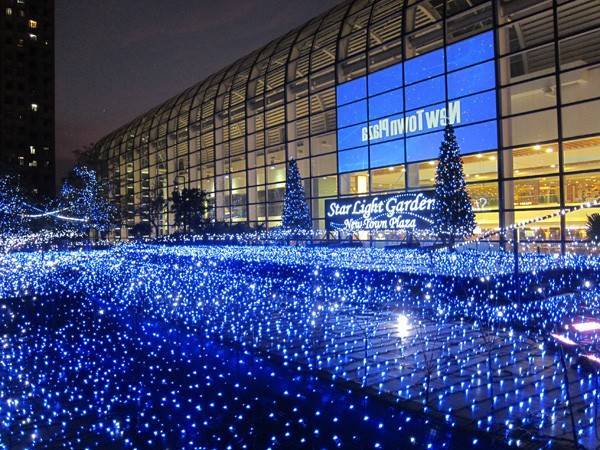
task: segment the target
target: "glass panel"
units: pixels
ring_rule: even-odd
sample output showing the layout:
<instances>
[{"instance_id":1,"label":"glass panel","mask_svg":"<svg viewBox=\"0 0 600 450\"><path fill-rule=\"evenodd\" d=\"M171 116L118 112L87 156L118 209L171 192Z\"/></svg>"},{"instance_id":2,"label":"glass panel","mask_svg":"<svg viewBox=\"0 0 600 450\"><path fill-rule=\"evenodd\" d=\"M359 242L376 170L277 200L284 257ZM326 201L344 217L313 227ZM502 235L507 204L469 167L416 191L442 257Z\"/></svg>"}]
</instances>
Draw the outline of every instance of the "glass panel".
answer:
<instances>
[{"instance_id":1,"label":"glass panel","mask_svg":"<svg viewBox=\"0 0 600 450\"><path fill-rule=\"evenodd\" d=\"M369 162L369 157L368 146L338 152L338 170L340 173L345 172L350 172L358 170L367 169Z\"/></svg>"},{"instance_id":2,"label":"glass panel","mask_svg":"<svg viewBox=\"0 0 600 450\"><path fill-rule=\"evenodd\" d=\"M497 152L484 153L479 153L472 155L462 157L464 170L466 179L471 182L489 180L493 180L498 178Z\"/></svg>"},{"instance_id":3,"label":"glass panel","mask_svg":"<svg viewBox=\"0 0 600 450\"><path fill-rule=\"evenodd\" d=\"M499 72L502 85L510 84L536 77L547 75L554 73L555 69L554 44L548 44L518 53L513 55L500 58L499 63Z\"/></svg>"},{"instance_id":4,"label":"glass panel","mask_svg":"<svg viewBox=\"0 0 600 450\"><path fill-rule=\"evenodd\" d=\"M600 63L600 28L569 38L563 40L559 42L560 65L561 70L565 70L584 65Z\"/></svg>"},{"instance_id":5,"label":"glass panel","mask_svg":"<svg viewBox=\"0 0 600 450\"><path fill-rule=\"evenodd\" d=\"M520 239L525 240L560 240L560 216L553 216L553 217L520 227L519 232ZM517 211L513 213L507 213L508 217L514 216L514 221L517 223L528 222L546 216L550 216L557 212L556 210L535 210L533 211ZM506 221L508 224L513 222Z\"/></svg>"},{"instance_id":6,"label":"glass panel","mask_svg":"<svg viewBox=\"0 0 600 450\"><path fill-rule=\"evenodd\" d=\"M439 23L432 26L415 32L409 35L405 39L405 47L406 57L409 58L426 53L439 48L443 46L443 27L441 23ZM443 49L440 49L439 52L443 54Z\"/></svg>"},{"instance_id":7,"label":"glass panel","mask_svg":"<svg viewBox=\"0 0 600 450\"><path fill-rule=\"evenodd\" d=\"M560 198L559 177L543 177L545 178L522 179L512 180L504 182L504 189L507 209L514 208L534 207L555 206L559 206Z\"/></svg>"},{"instance_id":8,"label":"glass panel","mask_svg":"<svg viewBox=\"0 0 600 450\"><path fill-rule=\"evenodd\" d=\"M580 135L593 134L600 132L600 122L598 119L600 116L600 100L596 100L562 108L563 135L567 137Z\"/></svg>"},{"instance_id":9,"label":"glass panel","mask_svg":"<svg viewBox=\"0 0 600 450\"><path fill-rule=\"evenodd\" d=\"M371 73L368 77L368 83L369 95L371 96L397 88L401 87L403 83L403 65L400 63L385 69Z\"/></svg>"},{"instance_id":10,"label":"glass panel","mask_svg":"<svg viewBox=\"0 0 600 450\"><path fill-rule=\"evenodd\" d=\"M371 170L371 191L376 192L398 190L405 188L405 166L393 166L381 169Z\"/></svg>"},{"instance_id":11,"label":"glass panel","mask_svg":"<svg viewBox=\"0 0 600 450\"><path fill-rule=\"evenodd\" d=\"M592 173L588 173L564 176L564 185L565 205L570 206L578 205L582 203L594 201L600 198L600 173L596 172Z\"/></svg>"},{"instance_id":12,"label":"glass panel","mask_svg":"<svg viewBox=\"0 0 600 450\"><path fill-rule=\"evenodd\" d=\"M247 186L246 185L246 172L239 172L231 175L231 189L235 189Z\"/></svg>"},{"instance_id":13,"label":"glass panel","mask_svg":"<svg viewBox=\"0 0 600 450\"><path fill-rule=\"evenodd\" d=\"M600 208L591 208L570 212L565 215L566 235L566 239L568 240L587 241L587 233L586 233L588 217L592 214L596 213L600 213Z\"/></svg>"},{"instance_id":14,"label":"glass panel","mask_svg":"<svg viewBox=\"0 0 600 450\"><path fill-rule=\"evenodd\" d=\"M559 36L574 34L600 25L600 3L595 0L576 0L563 5L559 6L557 12L558 20Z\"/></svg>"},{"instance_id":15,"label":"glass panel","mask_svg":"<svg viewBox=\"0 0 600 450\"><path fill-rule=\"evenodd\" d=\"M337 94L337 104L341 105L365 98L367 95L367 87L366 78L363 77L343 84L338 85L336 90Z\"/></svg>"},{"instance_id":16,"label":"glass panel","mask_svg":"<svg viewBox=\"0 0 600 450\"><path fill-rule=\"evenodd\" d=\"M337 195L337 178L334 174L333 176L326 176L312 179L312 196L315 197L333 196Z\"/></svg>"},{"instance_id":17,"label":"glass panel","mask_svg":"<svg viewBox=\"0 0 600 450\"><path fill-rule=\"evenodd\" d=\"M600 169L600 136L595 137L563 142L564 165L564 171L571 171Z\"/></svg>"},{"instance_id":18,"label":"glass panel","mask_svg":"<svg viewBox=\"0 0 600 450\"><path fill-rule=\"evenodd\" d=\"M524 49L533 47L553 40L554 34L554 30L553 13L551 9L551 4L549 3L546 11L508 24L502 27L498 31L498 43L501 56L508 53L513 53ZM510 2L511 4L517 2Z\"/></svg>"},{"instance_id":19,"label":"glass panel","mask_svg":"<svg viewBox=\"0 0 600 450\"><path fill-rule=\"evenodd\" d=\"M426 162L411 164L408 165L408 188L421 188L434 186L435 182L435 177L438 161L426 161Z\"/></svg>"},{"instance_id":20,"label":"glass panel","mask_svg":"<svg viewBox=\"0 0 600 450\"><path fill-rule=\"evenodd\" d=\"M587 67L566 72L560 75L561 85L561 100L563 104L598 97L600 94L597 87L600 86L600 64L595 66Z\"/></svg>"},{"instance_id":21,"label":"glass panel","mask_svg":"<svg viewBox=\"0 0 600 450\"><path fill-rule=\"evenodd\" d=\"M552 0L521 0L517 1L505 0L497 0L498 4L498 9L499 23L511 22L519 19L519 18L531 15L541 11L552 9Z\"/></svg>"},{"instance_id":22,"label":"glass panel","mask_svg":"<svg viewBox=\"0 0 600 450\"><path fill-rule=\"evenodd\" d=\"M309 143L308 139L301 139L296 141L288 143L288 157L291 159L298 159L303 158L309 156Z\"/></svg>"},{"instance_id":23,"label":"glass panel","mask_svg":"<svg viewBox=\"0 0 600 450\"><path fill-rule=\"evenodd\" d=\"M405 67L405 83L410 84L424 79L431 78L443 73L444 69L444 53L443 48L423 55L409 59L404 63Z\"/></svg>"},{"instance_id":24,"label":"glass panel","mask_svg":"<svg viewBox=\"0 0 600 450\"><path fill-rule=\"evenodd\" d=\"M316 155L334 152L337 148L336 143L336 133L333 132L329 133L323 134L311 137L311 153L313 156Z\"/></svg>"},{"instance_id":25,"label":"glass panel","mask_svg":"<svg viewBox=\"0 0 600 450\"><path fill-rule=\"evenodd\" d=\"M491 183L485 183L467 184L467 190L470 196L472 205L475 211L497 210L499 206L498 182L493 182Z\"/></svg>"},{"instance_id":26,"label":"glass panel","mask_svg":"<svg viewBox=\"0 0 600 450\"><path fill-rule=\"evenodd\" d=\"M482 5L471 8L456 16L449 18L446 25L448 42L456 42L478 33L491 27L493 22L492 6L492 2L487 2ZM452 2L452 4L457 4L462 2ZM470 2L467 4L474 4L478 2Z\"/></svg>"},{"instance_id":27,"label":"glass panel","mask_svg":"<svg viewBox=\"0 0 600 450\"><path fill-rule=\"evenodd\" d=\"M369 189L369 175L367 171L357 172L345 174L339 176L340 181L339 186L340 191L340 195L359 194L367 194Z\"/></svg>"},{"instance_id":28,"label":"glass panel","mask_svg":"<svg viewBox=\"0 0 600 450\"><path fill-rule=\"evenodd\" d=\"M502 112L503 116L506 116L556 106L556 78L554 76L544 78L509 86L501 90Z\"/></svg>"},{"instance_id":29,"label":"glass panel","mask_svg":"<svg viewBox=\"0 0 600 450\"><path fill-rule=\"evenodd\" d=\"M503 151L504 159L504 177L520 177L537 175L558 172L559 164L558 144L553 143L551 144L537 145L509 150Z\"/></svg>"},{"instance_id":30,"label":"glass panel","mask_svg":"<svg viewBox=\"0 0 600 450\"><path fill-rule=\"evenodd\" d=\"M267 183L276 183L285 182L286 176L286 169L284 164L281 164L273 166L269 166L266 171L267 177Z\"/></svg>"},{"instance_id":31,"label":"glass panel","mask_svg":"<svg viewBox=\"0 0 600 450\"><path fill-rule=\"evenodd\" d=\"M361 100L356 102L350 103L339 107L337 111L337 124L338 128L340 128L356 124L365 122L368 120L367 111L367 100Z\"/></svg>"},{"instance_id":32,"label":"glass panel","mask_svg":"<svg viewBox=\"0 0 600 450\"><path fill-rule=\"evenodd\" d=\"M495 212L491 213L487 212L487 213L476 212L475 216L475 220L477 225L475 230L475 234L477 234L491 230L499 229L499 213ZM498 235L495 235L490 238L493 240L497 239Z\"/></svg>"},{"instance_id":33,"label":"glass panel","mask_svg":"<svg viewBox=\"0 0 600 450\"><path fill-rule=\"evenodd\" d=\"M557 136L557 116L556 112L553 108L552 110L518 116L513 118L503 120L503 142L506 147L526 144L556 140Z\"/></svg>"},{"instance_id":34,"label":"glass panel","mask_svg":"<svg viewBox=\"0 0 600 450\"><path fill-rule=\"evenodd\" d=\"M404 153L404 140L398 140L370 146L370 164L372 168L387 166L394 164L400 164L405 162Z\"/></svg>"},{"instance_id":35,"label":"glass panel","mask_svg":"<svg viewBox=\"0 0 600 450\"><path fill-rule=\"evenodd\" d=\"M327 175L336 173L337 165L336 154L331 154L329 155L314 158L314 156L311 160L311 172L313 176Z\"/></svg>"}]
</instances>

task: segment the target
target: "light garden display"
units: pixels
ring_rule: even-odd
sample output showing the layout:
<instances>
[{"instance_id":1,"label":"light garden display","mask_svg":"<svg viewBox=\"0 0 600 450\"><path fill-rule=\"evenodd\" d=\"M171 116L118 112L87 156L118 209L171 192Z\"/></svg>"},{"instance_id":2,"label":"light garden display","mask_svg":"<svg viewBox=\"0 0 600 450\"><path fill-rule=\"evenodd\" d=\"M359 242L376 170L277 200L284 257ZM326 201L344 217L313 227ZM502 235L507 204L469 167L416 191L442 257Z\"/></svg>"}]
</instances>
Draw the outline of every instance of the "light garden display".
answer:
<instances>
[{"instance_id":1,"label":"light garden display","mask_svg":"<svg viewBox=\"0 0 600 450\"><path fill-rule=\"evenodd\" d=\"M247 397L241 410L236 404L237 392L219 388L222 396L204 393L199 384L223 386L233 372L249 373L248 365L225 366L213 359L192 369L197 354L215 354L214 341L248 355L263 354L298 374L314 374L389 398L411 415L423 413L471 438L456 448L477 445L492 434L501 442L517 445L572 441L565 398L565 381L568 377L579 442L586 447L594 448L594 374L576 365L599 352L590 346L565 354L567 370L561 366L551 333L578 340L564 325L595 322L577 317L598 315L598 259L590 256L520 254L521 275L512 279L513 255L500 252L441 251L430 254L415 250L205 245L194 246L124 245L106 250L16 253L0 257L0 309L7 327L2 342L5 356L0 388L7 400L0 408L2 423L14 441L47 444L66 435L73 446L87 438L131 446L131 430L140 430L146 446L164 446L178 436L180 447L214 445L225 436L215 430L216 409L238 411L229 438L240 435L261 407L278 417L279 404L268 407ZM311 420L310 430L285 432L275 420L273 437L288 446L314 441L328 427L322 419ZM451 446L451 439L419 434L405 423L407 446ZM259 388L245 375L236 381L243 391ZM308 424L307 409L298 405L298 419ZM515 301L517 289L522 301Z\"/></svg>"}]
</instances>

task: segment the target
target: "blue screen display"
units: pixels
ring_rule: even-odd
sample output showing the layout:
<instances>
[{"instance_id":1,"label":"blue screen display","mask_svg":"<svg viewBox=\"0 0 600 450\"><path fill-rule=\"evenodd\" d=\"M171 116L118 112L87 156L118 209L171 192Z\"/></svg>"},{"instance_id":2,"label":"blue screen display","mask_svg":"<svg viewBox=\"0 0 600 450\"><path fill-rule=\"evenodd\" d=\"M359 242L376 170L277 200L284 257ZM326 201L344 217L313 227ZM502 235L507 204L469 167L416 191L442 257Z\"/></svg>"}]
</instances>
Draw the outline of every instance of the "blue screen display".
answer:
<instances>
[{"instance_id":1,"label":"blue screen display","mask_svg":"<svg viewBox=\"0 0 600 450\"><path fill-rule=\"evenodd\" d=\"M337 86L338 162L338 172L347 172L438 158L443 128L448 123L454 124L463 155L497 148L496 93L494 89L496 84L493 33L489 31L450 45L445 49L439 49ZM443 73L446 65L448 73Z\"/></svg>"}]
</instances>

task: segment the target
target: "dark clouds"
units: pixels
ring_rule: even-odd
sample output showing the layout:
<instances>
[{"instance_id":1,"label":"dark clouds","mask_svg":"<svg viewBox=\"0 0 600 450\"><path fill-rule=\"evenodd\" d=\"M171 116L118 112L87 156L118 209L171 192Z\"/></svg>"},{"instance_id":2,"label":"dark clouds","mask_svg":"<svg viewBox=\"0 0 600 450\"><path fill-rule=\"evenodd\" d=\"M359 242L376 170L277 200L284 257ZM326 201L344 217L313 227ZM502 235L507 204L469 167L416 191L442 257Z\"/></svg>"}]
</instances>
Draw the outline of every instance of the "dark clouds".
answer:
<instances>
[{"instance_id":1,"label":"dark clouds","mask_svg":"<svg viewBox=\"0 0 600 450\"><path fill-rule=\"evenodd\" d=\"M56 0L56 125L57 171L59 180L72 163L72 151L98 139L109 132L237 59L337 4L339 0L121 0Z\"/></svg>"}]
</instances>

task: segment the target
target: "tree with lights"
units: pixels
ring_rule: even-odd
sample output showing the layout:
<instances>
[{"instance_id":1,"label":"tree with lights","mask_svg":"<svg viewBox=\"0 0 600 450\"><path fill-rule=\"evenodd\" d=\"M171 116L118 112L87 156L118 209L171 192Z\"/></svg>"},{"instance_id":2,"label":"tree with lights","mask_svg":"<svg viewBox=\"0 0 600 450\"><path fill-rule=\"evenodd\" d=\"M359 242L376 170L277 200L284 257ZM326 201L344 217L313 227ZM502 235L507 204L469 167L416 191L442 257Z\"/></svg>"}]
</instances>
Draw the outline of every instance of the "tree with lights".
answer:
<instances>
[{"instance_id":1,"label":"tree with lights","mask_svg":"<svg viewBox=\"0 0 600 450\"><path fill-rule=\"evenodd\" d=\"M0 178L0 234L4 235L17 233L22 230L23 226L22 210L24 203L23 197L18 185L12 177L8 175L2 175Z\"/></svg>"},{"instance_id":2,"label":"tree with lights","mask_svg":"<svg viewBox=\"0 0 600 450\"><path fill-rule=\"evenodd\" d=\"M445 245L451 248L457 239L463 239L472 235L475 227L475 219L470 198L466 188L463 164L453 126L448 123L444 132L444 139L441 144L439 162L436 173L435 182L435 205L433 213L433 228L435 232Z\"/></svg>"},{"instance_id":3,"label":"tree with lights","mask_svg":"<svg viewBox=\"0 0 600 450\"><path fill-rule=\"evenodd\" d=\"M206 192L202 190L194 188L191 189L185 188L180 191L175 190L172 195L172 210L174 214L174 221L180 232L185 233L197 233L208 224L207 216L208 208L208 197Z\"/></svg>"},{"instance_id":4,"label":"tree with lights","mask_svg":"<svg viewBox=\"0 0 600 450\"><path fill-rule=\"evenodd\" d=\"M70 217L65 221L66 227L79 231L88 232L95 230L102 234L108 232L117 221L117 209L107 199L107 189L104 183L99 180L95 171L83 166L76 166L62 185L59 198L59 203Z\"/></svg>"},{"instance_id":5,"label":"tree with lights","mask_svg":"<svg viewBox=\"0 0 600 450\"><path fill-rule=\"evenodd\" d=\"M289 161L286 179L286 185L283 208L282 219L283 228L287 230L302 231L308 231L312 229L312 221L308 204L306 200L305 193L301 177L296 160L292 159Z\"/></svg>"}]
</instances>

